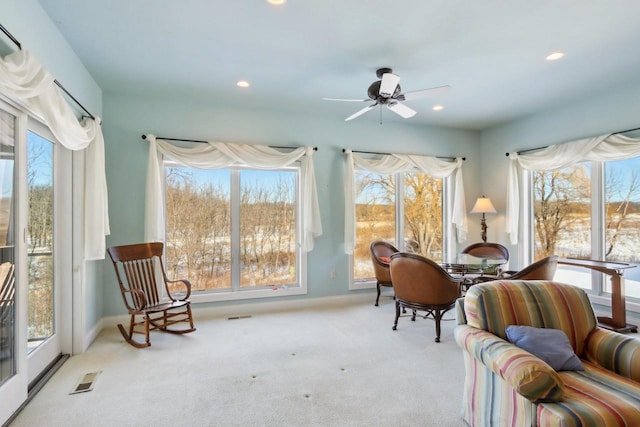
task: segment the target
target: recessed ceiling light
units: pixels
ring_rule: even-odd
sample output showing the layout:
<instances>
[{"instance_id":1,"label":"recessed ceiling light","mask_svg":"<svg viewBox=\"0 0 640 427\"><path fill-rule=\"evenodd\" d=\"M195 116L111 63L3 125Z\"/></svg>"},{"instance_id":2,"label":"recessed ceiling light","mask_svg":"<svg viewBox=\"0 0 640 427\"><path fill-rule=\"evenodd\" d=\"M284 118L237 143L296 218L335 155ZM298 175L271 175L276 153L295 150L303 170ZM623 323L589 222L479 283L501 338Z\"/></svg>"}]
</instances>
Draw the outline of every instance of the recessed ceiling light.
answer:
<instances>
[{"instance_id":1,"label":"recessed ceiling light","mask_svg":"<svg viewBox=\"0 0 640 427\"><path fill-rule=\"evenodd\" d=\"M279 5L283 4L287 1L285 0L267 0L269 4Z\"/></svg>"},{"instance_id":2,"label":"recessed ceiling light","mask_svg":"<svg viewBox=\"0 0 640 427\"><path fill-rule=\"evenodd\" d=\"M249 87L250 85L249 81L241 80L236 83L238 87L245 88Z\"/></svg>"},{"instance_id":3,"label":"recessed ceiling light","mask_svg":"<svg viewBox=\"0 0 640 427\"><path fill-rule=\"evenodd\" d=\"M565 56L564 52L560 52L558 51L556 52L552 52L551 54L547 55L545 59L548 61L554 61L560 59Z\"/></svg>"},{"instance_id":4,"label":"recessed ceiling light","mask_svg":"<svg viewBox=\"0 0 640 427\"><path fill-rule=\"evenodd\" d=\"M431 108L435 111L440 111L444 109L444 106L440 105L436 105Z\"/></svg>"}]
</instances>

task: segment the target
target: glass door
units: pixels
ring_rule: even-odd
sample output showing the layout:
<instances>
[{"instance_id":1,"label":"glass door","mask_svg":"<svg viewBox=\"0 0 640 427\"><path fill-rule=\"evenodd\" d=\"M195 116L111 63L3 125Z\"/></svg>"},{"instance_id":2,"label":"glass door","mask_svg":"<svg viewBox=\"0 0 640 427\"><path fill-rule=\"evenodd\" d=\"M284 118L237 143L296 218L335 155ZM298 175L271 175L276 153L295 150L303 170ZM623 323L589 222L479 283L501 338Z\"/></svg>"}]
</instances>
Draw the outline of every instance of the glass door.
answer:
<instances>
[{"instance_id":1,"label":"glass door","mask_svg":"<svg viewBox=\"0 0 640 427\"><path fill-rule=\"evenodd\" d=\"M0 101L0 403L0 422L4 422L22 403L27 398L26 351L21 344L25 338L24 329L20 327L20 319L23 318L25 304L19 286L22 276L20 267L22 259L19 255L23 243L16 237L21 234L17 231L23 228L20 212L20 207L16 196L20 174L15 160L20 137L20 129L25 129L26 117Z\"/></svg>"},{"instance_id":2,"label":"glass door","mask_svg":"<svg viewBox=\"0 0 640 427\"><path fill-rule=\"evenodd\" d=\"M0 189L2 193L0 199L0 384L13 376L16 371L15 355L16 332L15 334L16 316L15 297L16 293L15 270L13 229L12 225L14 212L13 193L13 180L14 158L13 147L0 142Z\"/></svg>"},{"instance_id":3,"label":"glass door","mask_svg":"<svg viewBox=\"0 0 640 427\"><path fill-rule=\"evenodd\" d=\"M61 146L46 127L30 118L21 110L0 100L0 424L5 423L27 398L29 389L60 356L63 346L71 350L72 320L71 288L72 276L72 192L55 190L72 187L72 156L70 151ZM61 282L69 285L62 288Z\"/></svg>"},{"instance_id":4,"label":"glass door","mask_svg":"<svg viewBox=\"0 0 640 427\"><path fill-rule=\"evenodd\" d=\"M27 183L28 201L26 241L28 282L27 290L27 350L29 362L29 382L32 383L61 354L60 325L60 293L58 287L55 237L57 233L55 209L56 205L54 186L54 165L57 161L54 154L55 148L52 137L48 132L33 125L27 133Z\"/></svg>"}]
</instances>

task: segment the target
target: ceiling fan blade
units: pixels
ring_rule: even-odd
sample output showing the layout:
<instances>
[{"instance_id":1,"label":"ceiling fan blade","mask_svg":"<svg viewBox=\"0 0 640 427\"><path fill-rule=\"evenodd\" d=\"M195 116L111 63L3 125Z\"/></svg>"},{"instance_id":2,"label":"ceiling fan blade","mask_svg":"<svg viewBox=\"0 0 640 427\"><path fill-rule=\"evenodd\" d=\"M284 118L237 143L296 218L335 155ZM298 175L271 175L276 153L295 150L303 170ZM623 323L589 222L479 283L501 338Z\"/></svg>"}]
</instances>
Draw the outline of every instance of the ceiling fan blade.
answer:
<instances>
[{"instance_id":1,"label":"ceiling fan blade","mask_svg":"<svg viewBox=\"0 0 640 427\"><path fill-rule=\"evenodd\" d=\"M349 121L358 117L362 115L372 109L378 104L376 103L373 104L362 109L350 116L345 119L345 121Z\"/></svg>"},{"instance_id":2,"label":"ceiling fan blade","mask_svg":"<svg viewBox=\"0 0 640 427\"><path fill-rule=\"evenodd\" d=\"M394 93L399 82L400 78L399 76L392 73L384 73L382 77L379 91L379 95L386 97L391 97Z\"/></svg>"},{"instance_id":3,"label":"ceiling fan blade","mask_svg":"<svg viewBox=\"0 0 640 427\"><path fill-rule=\"evenodd\" d=\"M404 118L408 118L413 117L416 113L416 111L408 107L403 104L397 102L394 102L387 104L388 109L399 115Z\"/></svg>"},{"instance_id":4,"label":"ceiling fan blade","mask_svg":"<svg viewBox=\"0 0 640 427\"><path fill-rule=\"evenodd\" d=\"M451 86L446 85L444 86L436 87L427 89L409 92L399 95L397 99L406 101L436 96L447 94L451 91Z\"/></svg>"},{"instance_id":5,"label":"ceiling fan blade","mask_svg":"<svg viewBox=\"0 0 640 427\"><path fill-rule=\"evenodd\" d=\"M330 98L322 98L323 100L332 101L354 102L362 102L371 101L371 99L348 99Z\"/></svg>"}]
</instances>

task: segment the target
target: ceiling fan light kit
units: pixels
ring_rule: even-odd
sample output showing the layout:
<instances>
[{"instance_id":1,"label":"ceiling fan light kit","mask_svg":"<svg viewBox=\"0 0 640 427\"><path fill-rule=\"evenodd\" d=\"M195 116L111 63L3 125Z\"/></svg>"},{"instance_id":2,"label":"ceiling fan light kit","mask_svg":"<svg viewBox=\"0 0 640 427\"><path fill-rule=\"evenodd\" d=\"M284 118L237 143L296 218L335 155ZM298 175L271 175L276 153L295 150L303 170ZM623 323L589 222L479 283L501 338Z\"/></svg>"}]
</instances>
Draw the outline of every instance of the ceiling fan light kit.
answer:
<instances>
[{"instance_id":1,"label":"ceiling fan light kit","mask_svg":"<svg viewBox=\"0 0 640 427\"><path fill-rule=\"evenodd\" d=\"M345 119L345 121L349 121L362 115L379 105L383 105L393 112L404 118L409 118L414 116L418 112L400 102L404 101L418 99L445 94L451 89L450 86L444 86L403 93L399 84L400 77L392 72L392 68L379 68L376 72L377 77L380 79L372 83L367 90L368 98L363 100L357 99L324 98L322 99L331 101L366 102L374 101L372 104L358 111Z\"/></svg>"}]
</instances>

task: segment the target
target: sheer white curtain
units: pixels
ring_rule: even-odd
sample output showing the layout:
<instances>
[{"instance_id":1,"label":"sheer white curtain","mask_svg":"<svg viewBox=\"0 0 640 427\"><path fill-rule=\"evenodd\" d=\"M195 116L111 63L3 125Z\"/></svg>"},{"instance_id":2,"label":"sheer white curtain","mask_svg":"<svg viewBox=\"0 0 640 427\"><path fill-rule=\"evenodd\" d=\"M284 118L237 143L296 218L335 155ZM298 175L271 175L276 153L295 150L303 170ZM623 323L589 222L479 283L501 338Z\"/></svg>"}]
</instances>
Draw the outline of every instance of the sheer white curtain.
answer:
<instances>
[{"instance_id":1,"label":"sheer white curtain","mask_svg":"<svg viewBox=\"0 0 640 427\"><path fill-rule=\"evenodd\" d=\"M23 105L46 124L60 143L69 150L85 150L85 170L84 185L85 189L84 224L84 259L89 260L105 259L105 236L109 235L108 205L104 153L104 142L99 119L86 118L79 122L60 90L54 82L54 78L27 50L22 49L0 59L0 91Z\"/></svg>"},{"instance_id":2,"label":"sheer white curtain","mask_svg":"<svg viewBox=\"0 0 640 427\"><path fill-rule=\"evenodd\" d=\"M603 162L621 160L640 156L640 138L633 138L618 134L608 134L550 146L541 150L525 154L509 153L510 162L508 174L507 191L506 231L510 236L511 244L518 244L519 214L520 200L518 174L520 169L534 171L551 171L571 166L583 161L599 161Z\"/></svg>"},{"instance_id":3,"label":"sheer white curtain","mask_svg":"<svg viewBox=\"0 0 640 427\"><path fill-rule=\"evenodd\" d=\"M468 231L464 187L461 167L463 163L463 158L456 158L454 162L444 160L429 156L406 155L392 154L379 156L375 159L366 159L347 149L346 152L345 203L345 251L348 255L353 253L355 246L356 215L355 208L356 200L354 180L356 168L384 174L393 174L403 172L417 172L426 173L437 178L445 178L455 174L454 187L454 201L452 209L452 223L456 226L458 242L466 241Z\"/></svg>"},{"instance_id":4,"label":"sheer white curtain","mask_svg":"<svg viewBox=\"0 0 640 427\"><path fill-rule=\"evenodd\" d=\"M303 233L301 245L304 252L312 251L314 244L314 238L321 235L322 231L312 157L314 151L312 147L301 147L285 153L267 146L210 142L190 147L180 147L151 135L146 135L150 143L147 182L145 234L146 241L163 241L165 234L165 204L163 196L163 157L184 166L202 169L212 169L243 165L266 170L284 167L300 160L302 173L301 181L302 191L302 223Z\"/></svg>"}]
</instances>

